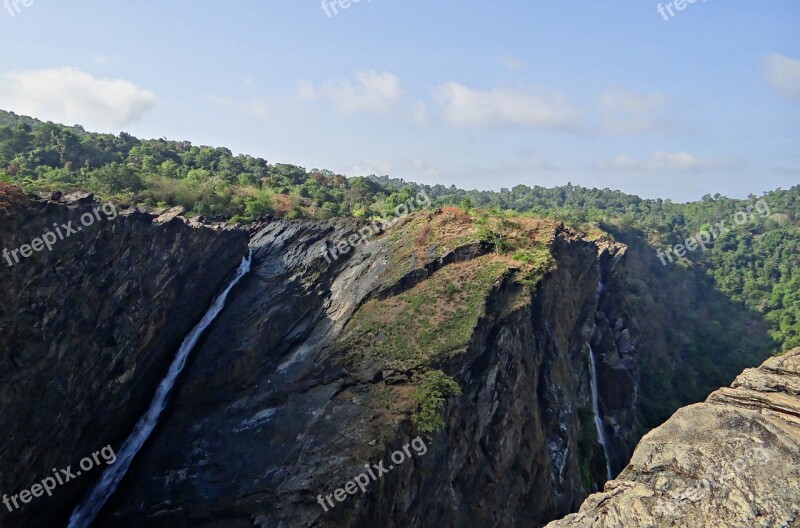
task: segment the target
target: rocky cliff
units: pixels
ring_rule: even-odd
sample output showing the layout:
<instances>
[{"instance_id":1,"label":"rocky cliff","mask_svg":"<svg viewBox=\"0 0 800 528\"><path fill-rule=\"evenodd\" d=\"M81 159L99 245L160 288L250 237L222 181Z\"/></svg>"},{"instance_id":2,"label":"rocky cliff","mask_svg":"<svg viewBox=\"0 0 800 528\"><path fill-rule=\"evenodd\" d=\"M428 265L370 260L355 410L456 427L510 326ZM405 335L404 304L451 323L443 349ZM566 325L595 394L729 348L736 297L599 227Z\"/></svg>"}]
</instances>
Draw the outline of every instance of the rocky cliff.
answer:
<instances>
[{"instance_id":1,"label":"rocky cliff","mask_svg":"<svg viewBox=\"0 0 800 528\"><path fill-rule=\"evenodd\" d=\"M643 367L658 362L681 366L691 362L663 355L664 321L649 316L665 298L650 294L669 281L645 283L646 250L620 244L596 229L591 236L550 220L467 214L455 208L419 212L385 227L345 221L268 220L245 231L184 221L174 211L157 217L132 209L106 211L87 195L38 200L4 188L0 190L0 248L21 248L52 228L77 228L47 251L27 250L0 264L0 280L9 300L0 310L0 394L3 404L4 449L0 457L0 492L15 493L109 444L117 449L146 407L180 343L233 273L248 245L253 251L252 270L229 295L227 305L194 349L159 425L94 525L114 527L294 527L427 526L536 527L577 510L586 497L627 466L642 429L643 401L652 408L653 390L642 389ZM100 470L78 479L12 514L0 509L3 526L60 526ZM691 312L683 297L670 308ZM363 493L353 482L363 476Z\"/></svg>"},{"instance_id":2,"label":"rocky cliff","mask_svg":"<svg viewBox=\"0 0 800 528\"><path fill-rule=\"evenodd\" d=\"M623 306L614 306L617 281L624 281L625 248L607 241L587 239L557 223L527 219L503 224L503 233L518 249L512 256L498 251L498 233L442 211L420 213L332 258L326 251L357 229L348 223L272 222L253 236L254 266L194 355L160 428L97 524L101 526L499 526L532 526L573 510L606 480L606 460L594 422L588 360L591 346L597 355L601 417L614 467L625 464L635 441L634 406L637 373ZM425 425L417 397L432 373L440 371L462 388L441 411L445 427L426 436L426 453L393 465L388 456L418 436ZM391 471L348 500L321 505L319 500L381 460Z\"/></svg>"},{"instance_id":3,"label":"rocky cliff","mask_svg":"<svg viewBox=\"0 0 800 528\"><path fill-rule=\"evenodd\" d=\"M664 424L645 436L637 448L629 464L616 480L607 483L603 492L590 496L577 513L550 524L547 528L675 527L722 526L732 528L800 527L800 349L796 349L783 356L769 359L756 369L748 369L737 378L731 387L715 391L705 402L681 409Z\"/></svg>"},{"instance_id":4,"label":"rocky cliff","mask_svg":"<svg viewBox=\"0 0 800 528\"><path fill-rule=\"evenodd\" d=\"M81 459L110 444L117 448L147 405L184 335L197 322L247 250L247 234L233 230L192 227L180 219L158 218L132 209L124 210L94 202L90 195L43 200L25 196L15 189L0 185L0 247L10 251L0 262L0 285L4 302L0 306L0 387L2 446L0 453L0 492L12 496L54 474L52 470L70 467L74 474ZM8 506L0 506L0 526L60 526L100 470L90 476L77 476L58 488L52 497L43 496L11 513ZM35 242L49 232L50 248ZM13 250L33 243L33 247L12 255Z\"/></svg>"}]
</instances>

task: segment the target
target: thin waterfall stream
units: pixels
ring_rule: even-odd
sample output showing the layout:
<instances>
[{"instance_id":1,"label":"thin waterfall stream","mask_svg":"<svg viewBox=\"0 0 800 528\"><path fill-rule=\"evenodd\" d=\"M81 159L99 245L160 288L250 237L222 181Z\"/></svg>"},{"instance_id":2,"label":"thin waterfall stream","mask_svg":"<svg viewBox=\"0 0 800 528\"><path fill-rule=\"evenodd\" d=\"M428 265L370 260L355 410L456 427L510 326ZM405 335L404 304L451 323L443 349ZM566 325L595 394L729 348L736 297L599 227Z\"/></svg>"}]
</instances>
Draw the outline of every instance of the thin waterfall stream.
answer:
<instances>
[{"instance_id":1,"label":"thin waterfall stream","mask_svg":"<svg viewBox=\"0 0 800 528\"><path fill-rule=\"evenodd\" d=\"M595 361L595 356L593 350L590 345L589 350L589 363L591 382L592 405L594 417L594 421L596 426L599 441L603 448L606 461L607 479L612 481L612 470L611 470L609 453L604 426L600 415L599 400L598 381Z\"/></svg>"},{"instance_id":2,"label":"thin waterfall stream","mask_svg":"<svg viewBox=\"0 0 800 528\"><path fill-rule=\"evenodd\" d=\"M107 501L114 493L127 472L134 458L149 437L156 425L178 376L183 369L190 353L204 331L214 320L224 307L227 296L233 288L250 269L252 254L252 250L242 261L235 276L225 289L214 301L202 319L185 338L165 377L160 384L149 408L136 425L133 431L119 450L115 464L108 466L92 490L73 512L68 523L68 528L88 528Z\"/></svg>"}]
</instances>

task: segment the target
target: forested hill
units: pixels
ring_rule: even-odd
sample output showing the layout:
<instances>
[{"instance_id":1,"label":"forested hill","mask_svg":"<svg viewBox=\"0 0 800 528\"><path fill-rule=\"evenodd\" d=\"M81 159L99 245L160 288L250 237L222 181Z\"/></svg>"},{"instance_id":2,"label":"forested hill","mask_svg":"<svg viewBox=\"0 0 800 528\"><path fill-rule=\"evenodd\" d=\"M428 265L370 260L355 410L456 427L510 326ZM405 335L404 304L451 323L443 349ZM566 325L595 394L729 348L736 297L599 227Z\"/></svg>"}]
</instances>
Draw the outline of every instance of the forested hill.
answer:
<instances>
[{"instance_id":1,"label":"forested hill","mask_svg":"<svg viewBox=\"0 0 800 528\"><path fill-rule=\"evenodd\" d=\"M650 200L607 189L599 190L570 185L550 189L520 185L497 192L460 190L454 187L420 185L382 176L345 177L323 169L308 169L245 155L236 156L227 148L191 145L188 141L141 140L123 132L118 135L91 133L78 126L68 127L0 111L0 181L20 186L27 191L46 194L52 191L88 190L105 198L157 208L180 205L190 214L246 221L269 215L326 219L337 216L368 218L387 214L421 190L425 190L437 206L451 204L501 215L506 210L562 219L576 226L595 224L627 243L639 238L653 246L653 272L663 267L654 250L672 247L724 220L731 229L708 244L708 251L694 250L664 268L691 266L704 271L725 296L765 316L771 327L777 350L800 346L800 186L738 201L716 195L686 205L665 200ZM735 216L750 209L746 223L734 225ZM757 209L759 199L768 206Z\"/></svg>"}]
</instances>

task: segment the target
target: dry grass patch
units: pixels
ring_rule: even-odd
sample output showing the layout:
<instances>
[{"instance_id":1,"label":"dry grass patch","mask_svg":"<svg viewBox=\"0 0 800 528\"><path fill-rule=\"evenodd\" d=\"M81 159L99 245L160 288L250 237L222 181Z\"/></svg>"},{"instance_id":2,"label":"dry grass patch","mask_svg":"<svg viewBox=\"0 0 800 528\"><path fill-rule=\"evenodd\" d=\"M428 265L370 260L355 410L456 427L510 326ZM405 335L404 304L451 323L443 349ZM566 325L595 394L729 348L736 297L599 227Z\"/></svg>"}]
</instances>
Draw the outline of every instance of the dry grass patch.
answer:
<instances>
[{"instance_id":1,"label":"dry grass patch","mask_svg":"<svg viewBox=\"0 0 800 528\"><path fill-rule=\"evenodd\" d=\"M470 261L453 264L441 269L431 277L405 292L387 299L369 301L362 306L347 325L340 343L354 360L362 356L382 359L386 367L407 370L428 364L437 359L464 351L469 344L473 330L484 311L486 299L492 287L508 269L509 262L494 255L486 255Z\"/></svg>"}]
</instances>

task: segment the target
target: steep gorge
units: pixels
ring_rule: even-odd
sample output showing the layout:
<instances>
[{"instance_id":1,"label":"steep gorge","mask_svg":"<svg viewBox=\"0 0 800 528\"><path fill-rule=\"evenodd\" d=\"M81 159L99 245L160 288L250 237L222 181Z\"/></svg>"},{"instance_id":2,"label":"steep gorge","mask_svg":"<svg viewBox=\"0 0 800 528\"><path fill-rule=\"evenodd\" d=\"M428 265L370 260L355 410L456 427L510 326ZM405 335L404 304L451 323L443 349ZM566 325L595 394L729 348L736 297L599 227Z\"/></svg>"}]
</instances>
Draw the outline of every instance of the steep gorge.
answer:
<instances>
[{"instance_id":1,"label":"steep gorge","mask_svg":"<svg viewBox=\"0 0 800 528\"><path fill-rule=\"evenodd\" d=\"M253 252L252 270L231 293L225 308L198 343L155 431L95 526L291 527L296 526L538 526L576 510L590 493L602 490L609 464L614 475L625 468L643 431L642 372L667 330L636 314L643 304L630 294L643 291L642 254L599 233L590 236L549 220L520 219L498 221L518 251L501 251L494 227L451 211L417 212L332 260L326 250L362 227L351 221L267 220L246 230L204 226L166 214L158 217L132 209L14 268L0 270L0 282L22 309L0 311L0 352L8 357L0 379L8 437L0 461L2 491L15 492L108 443L118 448L146 407L185 333L197 322L234 271L249 244ZM427 452L400 465L361 493L324 510L317 501L418 435L421 424L415 396L425 375L440 370L460 386L462 395L447 397L442 430L426 436ZM9 192L0 204L0 245L13 248L39 235L48 224L71 220L96 206L88 196L40 200ZM0 514L5 526L60 526L98 472L14 514ZM590 359L595 356L597 407L610 461L599 443L593 404Z\"/></svg>"},{"instance_id":2,"label":"steep gorge","mask_svg":"<svg viewBox=\"0 0 800 528\"><path fill-rule=\"evenodd\" d=\"M617 470L623 466L636 440L633 390L637 375L631 347L621 354L617 345L627 326L621 308L611 307L609 293L623 277L624 246L590 241L554 222L537 225L553 252L556 267L530 289L516 281L514 263L504 262L487 282L478 273L503 259L474 241L443 248L422 244L419 255L405 252L404 244L417 245L419 224L415 219L356 249L346 257L328 265L321 252L326 243L349 236L347 226L334 224L326 227L302 221L270 223L253 237L254 268L195 354L163 424L99 524L103 526L291 526L436 525L529 526L573 511L584 497L604 483L606 462L594 429L588 362L590 343L598 351L604 418ZM462 286L485 289L465 347L452 354L412 361L383 358L384 346L393 335L377 336L366 348L353 348L362 311L378 311L437 283L440 275L476 281ZM360 496L323 512L316 493L327 494L354 476L367 461L375 462L416 435L410 398L416 386L414 373L425 366L442 369L462 386L463 394L447 406L445 431L432 435L424 458L399 466ZM426 214L421 224L442 225L435 214ZM387 319L385 333L391 334L400 321ZM608 288L600 293L601 273ZM436 332L452 331L434 324ZM435 304L427 316L437 317Z\"/></svg>"}]
</instances>

